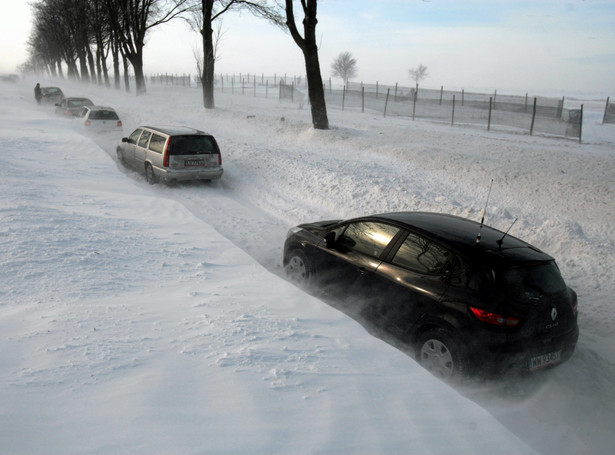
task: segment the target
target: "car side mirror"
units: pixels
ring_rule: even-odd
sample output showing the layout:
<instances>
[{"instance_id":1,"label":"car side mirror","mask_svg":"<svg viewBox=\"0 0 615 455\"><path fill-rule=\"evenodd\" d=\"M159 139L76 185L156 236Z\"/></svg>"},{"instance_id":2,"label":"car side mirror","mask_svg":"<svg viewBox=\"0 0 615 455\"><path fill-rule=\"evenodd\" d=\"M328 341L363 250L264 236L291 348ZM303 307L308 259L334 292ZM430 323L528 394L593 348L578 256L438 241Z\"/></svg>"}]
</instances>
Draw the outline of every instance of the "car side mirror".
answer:
<instances>
[{"instance_id":1,"label":"car side mirror","mask_svg":"<svg viewBox=\"0 0 615 455\"><path fill-rule=\"evenodd\" d=\"M330 232L326 234L324 238L326 247L327 248L329 249L334 247L336 242L335 241L335 232Z\"/></svg>"},{"instance_id":2,"label":"car side mirror","mask_svg":"<svg viewBox=\"0 0 615 455\"><path fill-rule=\"evenodd\" d=\"M123 137L121 140L121 142L126 143L124 142L128 142L128 138L127 137Z\"/></svg>"}]
</instances>

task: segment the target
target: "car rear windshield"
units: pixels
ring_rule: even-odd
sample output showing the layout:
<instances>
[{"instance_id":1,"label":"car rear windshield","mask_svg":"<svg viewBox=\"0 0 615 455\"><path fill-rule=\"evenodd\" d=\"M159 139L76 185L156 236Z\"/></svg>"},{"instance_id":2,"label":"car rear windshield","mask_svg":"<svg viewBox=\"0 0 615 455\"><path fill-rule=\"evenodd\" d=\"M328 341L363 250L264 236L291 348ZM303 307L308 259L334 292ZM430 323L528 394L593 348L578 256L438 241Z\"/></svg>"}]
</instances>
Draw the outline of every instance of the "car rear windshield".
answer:
<instances>
[{"instance_id":1,"label":"car rear windshield","mask_svg":"<svg viewBox=\"0 0 615 455\"><path fill-rule=\"evenodd\" d=\"M543 263L534 263L517 266L504 269L498 274L500 278L500 285L509 293L513 296L522 298L535 294L545 295L558 293L567 290L566 285L555 263L554 261Z\"/></svg>"},{"instance_id":2,"label":"car rear windshield","mask_svg":"<svg viewBox=\"0 0 615 455\"><path fill-rule=\"evenodd\" d=\"M187 135L185 136L173 136L170 141L168 147L170 155L187 155L210 154L218 153L218 149L213 137L205 135Z\"/></svg>"},{"instance_id":3,"label":"car rear windshield","mask_svg":"<svg viewBox=\"0 0 615 455\"><path fill-rule=\"evenodd\" d=\"M94 120L118 120L118 117L116 112L115 111L105 110L94 110L90 112L89 119Z\"/></svg>"},{"instance_id":4,"label":"car rear windshield","mask_svg":"<svg viewBox=\"0 0 615 455\"><path fill-rule=\"evenodd\" d=\"M67 102L68 106L69 107L80 107L88 103L87 100L70 100Z\"/></svg>"}]
</instances>

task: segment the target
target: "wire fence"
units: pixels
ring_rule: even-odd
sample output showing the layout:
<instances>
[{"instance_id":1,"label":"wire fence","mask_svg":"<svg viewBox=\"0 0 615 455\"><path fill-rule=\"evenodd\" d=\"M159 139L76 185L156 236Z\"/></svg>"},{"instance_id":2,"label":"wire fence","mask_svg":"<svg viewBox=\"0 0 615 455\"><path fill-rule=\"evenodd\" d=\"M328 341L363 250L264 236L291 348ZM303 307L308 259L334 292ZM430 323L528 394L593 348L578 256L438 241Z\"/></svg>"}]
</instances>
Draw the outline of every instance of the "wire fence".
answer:
<instances>
[{"instance_id":1,"label":"wire fence","mask_svg":"<svg viewBox=\"0 0 615 455\"><path fill-rule=\"evenodd\" d=\"M422 119L462 126L506 129L532 135L539 134L582 139L583 105L578 109L565 108L565 97L557 98L537 96L519 96L490 93L444 90L425 89L417 85L413 87L396 85L369 84L350 82L341 87L334 87L329 79L324 85L326 104L330 108L376 113L388 116ZM216 75L215 84L216 90L237 95L270 98L277 97L280 101L302 104L308 103L306 78L302 76L241 74ZM200 78L188 75L165 75L150 76L151 84L183 86L200 86ZM615 106L607 99L603 123L615 123Z\"/></svg>"}]
</instances>

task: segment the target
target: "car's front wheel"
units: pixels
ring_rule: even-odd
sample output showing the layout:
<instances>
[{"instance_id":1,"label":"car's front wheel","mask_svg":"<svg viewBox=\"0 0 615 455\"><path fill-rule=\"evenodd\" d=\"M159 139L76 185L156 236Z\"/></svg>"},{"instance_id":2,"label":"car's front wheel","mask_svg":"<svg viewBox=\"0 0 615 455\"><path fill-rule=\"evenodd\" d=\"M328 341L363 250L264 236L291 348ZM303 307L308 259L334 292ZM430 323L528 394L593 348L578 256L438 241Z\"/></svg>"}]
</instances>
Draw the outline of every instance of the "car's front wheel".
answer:
<instances>
[{"instance_id":1,"label":"car's front wheel","mask_svg":"<svg viewBox=\"0 0 615 455\"><path fill-rule=\"evenodd\" d=\"M421 366L430 372L435 376L445 381L453 381L461 379L466 375L466 362L464 358L462 349L449 332L443 329L438 328L428 330L422 334L417 343L417 359Z\"/></svg>"},{"instance_id":2,"label":"car's front wheel","mask_svg":"<svg viewBox=\"0 0 615 455\"><path fill-rule=\"evenodd\" d=\"M307 287L310 283L313 273L312 265L304 252L298 249L294 249L288 255L285 267L285 272L289 280L302 287Z\"/></svg>"},{"instance_id":3,"label":"car's front wheel","mask_svg":"<svg viewBox=\"0 0 615 455\"><path fill-rule=\"evenodd\" d=\"M125 163L124 159L123 154L120 148L119 147L116 149L116 153L118 161L120 164L125 165Z\"/></svg>"}]
</instances>

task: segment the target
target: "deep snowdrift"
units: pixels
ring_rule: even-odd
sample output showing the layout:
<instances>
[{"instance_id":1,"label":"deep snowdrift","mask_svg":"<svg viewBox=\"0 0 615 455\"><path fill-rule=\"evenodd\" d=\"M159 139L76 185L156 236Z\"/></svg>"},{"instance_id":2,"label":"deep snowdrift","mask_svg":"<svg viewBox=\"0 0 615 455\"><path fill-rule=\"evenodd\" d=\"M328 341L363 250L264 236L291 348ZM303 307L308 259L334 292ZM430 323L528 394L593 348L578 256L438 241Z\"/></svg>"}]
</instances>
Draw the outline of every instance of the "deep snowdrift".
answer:
<instances>
[{"instance_id":1,"label":"deep snowdrift","mask_svg":"<svg viewBox=\"0 0 615 455\"><path fill-rule=\"evenodd\" d=\"M584 126L586 143L386 118L376 114L330 110L331 131L315 131L310 127L309 109L271 99L218 93L216 111L202 110L198 89L154 88L142 98L108 89L62 83L67 96L84 95L119 110L127 134L141 123L173 123L198 127L214 133L222 149L225 174L221 182L149 187L141 176L115 164L115 137L86 138L73 130L69 121L54 118L51 108L33 103L32 83L0 86L1 266L0 314L1 446L6 453L503 453L594 453L611 453L615 396L614 313L610 304L614 291L615 207L613 200L615 131L612 125L598 125L598 110ZM302 221L398 210L434 210L479 219L491 178L495 181L487 213L487 223L504 230L518 217L511 233L535 244L556 257L567 282L579 293L581 339L572 361L535 378L452 389L423 372L410 358L368 333L354 321L281 280L280 255L286 229Z\"/></svg>"}]
</instances>

